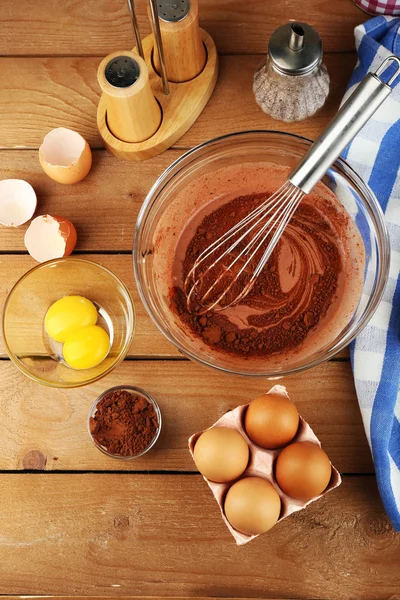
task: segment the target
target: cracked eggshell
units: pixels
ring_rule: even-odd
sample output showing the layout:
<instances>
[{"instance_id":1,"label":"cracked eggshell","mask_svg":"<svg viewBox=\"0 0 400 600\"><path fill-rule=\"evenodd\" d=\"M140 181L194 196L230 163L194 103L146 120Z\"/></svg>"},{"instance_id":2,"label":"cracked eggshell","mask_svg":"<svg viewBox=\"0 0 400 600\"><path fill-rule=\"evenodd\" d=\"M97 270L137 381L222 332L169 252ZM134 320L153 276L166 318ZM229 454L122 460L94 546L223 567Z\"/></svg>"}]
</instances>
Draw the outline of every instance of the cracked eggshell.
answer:
<instances>
[{"instance_id":1,"label":"cracked eggshell","mask_svg":"<svg viewBox=\"0 0 400 600\"><path fill-rule=\"evenodd\" d=\"M17 227L25 223L31 219L36 209L37 203L37 199L35 191L29 183L20 179L7 179L0 181L0 224L6 226L13 227Z\"/></svg>"},{"instance_id":2,"label":"cracked eggshell","mask_svg":"<svg viewBox=\"0 0 400 600\"><path fill-rule=\"evenodd\" d=\"M92 156L90 148L88 144L80 134L72 130L65 128L56 128L51 131L45 136L42 144L39 149L39 157L41 165L44 171L49 177L58 182L64 184L74 184L84 179L89 172L92 164Z\"/></svg>"},{"instance_id":3,"label":"cracked eggshell","mask_svg":"<svg viewBox=\"0 0 400 600\"><path fill-rule=\"evenodd\" d=\"M38 262L44 262L52 259L65 257L70 255L75 247L77 239L77 234L74 225L67 219L63 217L47 215L43 215L37 217L32 221L25 234L24 243L30 255Z\"/></svg>"}]
</instances>

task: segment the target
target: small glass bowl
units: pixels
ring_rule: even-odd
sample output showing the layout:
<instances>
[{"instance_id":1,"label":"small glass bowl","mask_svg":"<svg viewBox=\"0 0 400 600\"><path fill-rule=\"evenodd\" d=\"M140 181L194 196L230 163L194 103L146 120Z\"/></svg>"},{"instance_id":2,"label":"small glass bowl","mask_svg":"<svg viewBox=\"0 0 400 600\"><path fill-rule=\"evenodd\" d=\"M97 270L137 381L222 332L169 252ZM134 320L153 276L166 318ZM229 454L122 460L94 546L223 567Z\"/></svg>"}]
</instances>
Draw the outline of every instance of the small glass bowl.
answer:
<instances>
[{"instance_id":1,"label":"small glass bowl","mask_svg":"<svg viewBox=\"0 0 400 600\"><path fill-rule=\"evenodd\" d=\"M13 362L25 375L42 384L57 388L70 388L82 386L98 380L113 370L124 359L129 349L135 328L135 310L129 291L119 278L106 268L94 262L79 258L69 257L49 261L38 265L26 273L12 288L5 302L2 321L3 335L8 355ZM106 358L99 364L89 369L75 370L67 366L62 359L62 347L57 350L52 344L44 329L44 318L49 307L57 300L66 295L80 295L89 299L97 306L99 314L99 324L107 328L110 336L110 349Z\"/></svg>"},{"instance_id":2,"label":"small glass bowl","mask_svg":"<svg viewBox=\"0 0 400 600\"><path fill-rule=\"evenodd\" d=\"M109 457L121 460L132 460L141 457L149 451L156 443L160 434L162 426L162 418L160 409L156 401L152 396L142 389L134 386L124 385L115 386L104 391L95 401L92 406L88 416L87 426L89 435L97 449ZM113 454L107 451L103 446L99 445L93 437L90 430L90 420L95 414L97 410L97 404L108 394L115 391L127 391L135 395L143 397L150 402L153 406L157 415L158 427L155 435L149 446L140 453L132 456L122 456L118 454Z\"/></svg>"}]
</instances>

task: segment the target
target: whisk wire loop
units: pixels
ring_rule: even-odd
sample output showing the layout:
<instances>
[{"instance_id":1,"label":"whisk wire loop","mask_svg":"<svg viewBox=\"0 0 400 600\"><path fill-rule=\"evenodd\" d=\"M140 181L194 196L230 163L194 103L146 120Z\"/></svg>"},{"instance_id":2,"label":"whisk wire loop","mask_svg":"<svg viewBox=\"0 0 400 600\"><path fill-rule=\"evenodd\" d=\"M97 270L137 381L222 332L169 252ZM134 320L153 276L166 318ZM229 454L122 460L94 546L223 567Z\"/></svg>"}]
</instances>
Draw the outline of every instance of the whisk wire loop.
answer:
<instances>
[{"instance_id":1,"label":"whisk wire loop","mask_svg":"<svg viewBox=\"0 0 400 600\"><path fill-rule=\"evenodd\" d=\"M228 248L227 252L231 252L244 238L244 237L256 227L257 223L249 229L247 227L249 223L255 219L258 215L262 214L268 206L271 210L276 206L280 199L282 193L293 186L290 182L286 182L282 188L266 200L258 207L252 211L244 218L216 240L209 245L197 258L192 268L185 279L188 281L194 276L197 269L201 263L205 262L208 257L236 235L240 231L245 230L245 233L234 242L232 246ZM220 261L222 258L222 254L208 267L207 271Z\"/></svg>"},{"instance_id":2,"label":"whisk wire loop","mask_svg":"<svg viewBox=\"0 0 400 600\"><path fill-rule=\"evenodd\" d=\"M253 286L257 278L264 268L267 262L280 239L282 233L298 206L304 194L300 189L290 201L288 205L282 204L277 211L263 226L243 252L247 252L251 246L258 242L256 247L246 261L236 276L225 290L213 304L212 307L215 311L215 306L219 306L216 311L223 310L240 302L249 292ZM239 294L229 303L219 307L221 302L227 295L246 268L273 231L275 231L265 251L253 272L252 276ZM203 297L203 303L210 293L206 292ZM223 277L223 273L218 279ZM239 260L240 256L235 260Z\"/></svg>"},{"instance_id":3,"label":"whisk wire loop","mask_svg":"<svg viewBox=\"0 0 400 600\"><path fill-rule=\"evenodd\" d=\"M252 220L256 219L260 213L263 213L259 219L255 221L251 227L247 228L245 232L222 254L207 268L203 275L203 277L224 258L232 253L236 248L252 231L258 227L261 221L277 207L278 213L282 208L278 205L283 201L278 197L270 205L268 202L268 210L260 211L253 211ZM226 271L230 271L241 258L249 253L267 228L269 224L273 221L277 213L275 213L267 222L253 237L244 249L240 252L217 278L204 295L203 300L207 298L224 276ZM260 243L252 253L248 257L246 261L237 274L236 280L246 268L263 242L263 238ZM235 281L232 281L230 285L225 290L220 300L224 298L230 290Z\"/></svg>"},{"instance_id":4,"label":"whisk wire loop","mask_svg":"<svg viewBox=\"0 0 400 600\"><path fill-rule=\"evenodd\" d=\"M192 268L186 277L184 286L187 299L188 310L196 312L200 315L210 310L224 310L240 301L250 290L266 263L277 243L287 223L292 216L302 198L305 194L288 180L281 188L215 241L204 251L197 258ZM242 291L229 302L222 303L242 275L246 273L246 270L271 234L272 238L262 255L255 269L248 282L243 286ZM228 258L228 265L222 264L220 271L202 295L196 295L207 277L218 264ZM217 297L209 300L213 293L228 274L233 272L236 266L240 261L244 261L238 271L230 279L229 283ZM216 258L209 264L204 264L215 253ZM216 252L223 247L226 248L217 255ZM246 243L242 249L238 248L241 243ZM204 269L199 275L198 272L204 265Z\"/></svg>"}]
</instances>

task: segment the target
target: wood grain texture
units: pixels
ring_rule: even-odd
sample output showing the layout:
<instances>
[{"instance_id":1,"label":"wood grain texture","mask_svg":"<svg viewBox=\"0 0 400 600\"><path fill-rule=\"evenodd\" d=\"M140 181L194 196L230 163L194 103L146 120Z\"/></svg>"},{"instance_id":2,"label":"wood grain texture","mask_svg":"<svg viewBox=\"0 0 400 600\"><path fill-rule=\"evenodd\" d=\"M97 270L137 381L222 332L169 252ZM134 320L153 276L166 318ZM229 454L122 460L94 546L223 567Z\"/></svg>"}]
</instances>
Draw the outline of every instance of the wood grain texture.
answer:
<instances>
[{"instance_id":1,"label":"wood grain texture","mask_svg":"<svg viewBox=\"0 0 400 600\"><path fill-rule=\"evenodd\" d=\"M24 377L10 361L0 361L0 470L19 469L74 470L162 470L196 471L187 447L189 436L210 426L227 411L249 401L271 388L274 382L231 377L187 361L154 361L126 361L103 380L82 388L67 390L55 390L41 386ZM349 362L330 362L303 373L284 378L280 382L286 386L300 413L312 426L333 463L340 471L353 473L374 472L356 399ZM94 447L87 432L87 417L91 406L100 393L112 386L122 384L135 385L153 394L160 406L163 418L163 428L157 446L144 457L131 461L120 461L106 457Z\"/></svg>"},{"instance_id":2,"label":"wood grain texture","mask_svg":"<svg viewBox=\"0 0 400 600\"><path fill-rule=\"evenodd\" d=\"M132 258L130 254L86 254L82 257L97 262L108 268L118 276L128 288L132 296L136 311L136 327L133 340L128 357L182 357L181 353L161 334L153 323L140 300L133 274ZM28 255L14 255L0 254L0 311L2 311L7 295L23 274L38 264ZM3 338L0 334L0 358L7 357ZM349 354L347 348L336 355L336 358L348 358ZM131 243L133 232L129 230L129 236L122 225L122 239L126 234ZM14 229L13 234L23 237L21 231ZM133 229L134 221L131 221L129 229ZM103 215L108 212L105 207ZM74 219L68 215L74 223ZM98 222L100 226L101 219Z\"/></svg>"},{"instance_id":3,"label":"wood grain texture","mask_svg":"<svg viewBox=\"0 0 400 600\"><path fill-rule=\"evenodd\" d=\"M168 597L177 600L221 598L314 598L342 600L400 600L400 536L395 534L384 514L373 476L345 476L343 485L330 495L284 522L245 548L237 549L201 476L191 474L195 468L186 447L187 435L210 424L228 409L247 401L273 383L228 377L183 360L128 360L102 381L86 388L66 391L46 389L25 378L8 360L0 360L0 470L18 470L0 474L0 594L13 598L47 594L97 600L113 597L154 600ZM119 161L103 150L94 151L94 167L86 180L76 186L60 186L43 175L36 152L46 132L61 125L80 131L96 149L102 145L95 123L100 92L95 73L102 57L111 52L134 47L126 0L18 0L0 0L0 85L0 178L21 177L33 184L39 197L38 213L65 214L78 227L78 251L116 252L114 256L98 255L91 257L117 273L129 286L136 304L138 324L130 356L180 358L179 353L156 331L139 300L135 289L130 256L116 253L131 250L134 224L143 198L158 175L186 149L217 135L255 128L286 130L314 139L335 113L355 62L353 27L369 18L349 0L286 0L282 2L267 0L200 0L200 23L214 38L222 54L265 53L270 32L290 18L307 21L320 31L324 44L325 58L332 80L329 101L313 119L288 126L266 117L253 100L252 78L261 56L221 56L219 82L208 106L176 148L153 160L135 165ZM371 473L373 468L360 417L349 362L332 362L283 380L304 417L311 423L335 465L346 473ZM153 393L160 404L165 424L157 447L146 457L128 464L108 459L93 447L85 427L88 410L95 397L108 386L124 382L139 385ZM0 256L0 307L12 284L35 262L26 255ZM0 229L0 253L23 251L23 230ZM145 0L136 0L142 36L150 32ZM144 473L59 473L70 469L99 471L135 469ZM52 471L45 473L24 473L23 469ZM148 470L166 471L162 474L144 474ZM185 470L186 476L167 472ZM0 357L5 348L0 338Z\"/></svg>"},{"instance_id":4,"label":"wood grain texture","mask_svg":"<svg viewBox=\"0 0 400 600\"><path fill-rule=\"evenodd\" d=\"M117 159L104 150L93 151L93 166L87 177L77 185L61 185L46 176L39 163L38 151L34 150L19 151L9 150L0 152L1 170L1 178L23 178L34 187L38 198L37 215L50 213L65 216L73 222L78 233L77 251L123 251L128 252L132 251L133 234L136 220L144 198L157 178L183 151L168 151L156 158L140 163L129 163ZM0 251L5 252L25 251L24 234L29 224L16 228L0 227Z\"/></svg>"},{"instance_id":5,"label":"wood grain texture","mask_svg":"<svg viewBox=\"0 0 400 600\"><path fill-rule=\"evenodd\" d=\"M85 255L84 258L100 263L115 273L125 284L131 292L136 310L136 328L129 355L138 357L149 356L171 357L182 356L175 348L157 329L146 312L139 298L134 279L131 255L117 255ZM28 255L0 255L0 309L2 310L6 297L11 288L25 272L34 267L37 263ZM0 334L0 357L6 356L3 338Z\"/></svg>"},{"instance_id":6,"label":"wood grain texture","mask_svg":"<svg viewBox=\"0 0 400 600\"><path fill-rule=\"evenodd\" d=\"M116 50L130 49L133 45L133 33L127 6L123 0L69 0L62 2L55 0L43 0L33 3L28 0L2 0L0 4L0 24L2 32L0 47L0 55L105 55ZM354 50L353 27L367 20L368 16L360 10L349 0L300 0L288 0L284 2L251 0L241 3L236 0L199 0L200 23L214 38L220 53L262 53L266 51L270 34L279 26L290 19L304 21L314 26L320 32L326 52L340 52ZM150 25L146 12L146 0L135 0L142 37L150 32Z\"/></svg>"},{"instance_id":7,"label":"wood grain texture","mask_svg":"<svg viewBox=\"0 0 400 600\"><path fill-rule=\"evenodd\" d=\"M102 147L102 142L96 126L96 113L100 95L96 74L100 59L92 57L80 58L0 58L0 148L38 148L45 134L53 128L63 126L76 130L85 137L92 147ZM355 54L326 55L326 62L331 78L331 91L327 103L315 116L303 122L287 124L279 122L264 114L255 101L252 90L253 75L260 61L260 56L224 56L220 58L220 69L218 81L211 100L193 126L179 141L176 147L187 149L210 138L240 130L259 129L271 129L291 132L315 139L334 115L338 107L356 60Z\"/></svg>"},{"instance_id":8,"label":"wood grain texture","mask_svg":"<svg viewBox=\"0 0 400 600\"><path fill-rule=\"evenodd\" d=\"M303 511L283 521L268 533L239 549L222 521L215 502L201 477L182 475L168 477L155 475L4 475L2 479L2 509L0 513L0 594L74 594L116 596L128 594L174 596L217 596L301 598L333 598L337 600L385 600L399 592L400 538L392 529L382 509L373 477L345 478L342 486Z\"/></svg>"}]
</instances>

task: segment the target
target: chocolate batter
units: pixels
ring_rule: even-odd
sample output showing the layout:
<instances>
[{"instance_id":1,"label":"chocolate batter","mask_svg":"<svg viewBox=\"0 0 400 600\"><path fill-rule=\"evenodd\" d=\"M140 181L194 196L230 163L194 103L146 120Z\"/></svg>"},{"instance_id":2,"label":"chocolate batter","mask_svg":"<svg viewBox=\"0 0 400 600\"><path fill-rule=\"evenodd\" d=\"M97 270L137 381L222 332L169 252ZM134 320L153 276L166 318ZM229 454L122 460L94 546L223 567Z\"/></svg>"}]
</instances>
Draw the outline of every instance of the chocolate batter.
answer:
<instances>
[{"instance_id":1,"label":"chocolate batter","mask_svg":"<svg viewBox=\"0 0 400 600\"><path fill-rule=\"evenodd\" d=\"M228 164L220 169L209 167L207 173L198 171L176 188L174 196L164 210L155 232L152 253L152 275L159 303L169 327L188 349L206 360L236 371L248 372L250 359L252 372L278 371L299 366L332 344L347 326L358 305L364 281L364 246L357 226L331 190L321 183L304 199L252 291L242 302L221 312L210 311L203 315L191 314L187 309L183 287L185 276L199 253L214 240L256 206L276 191L287 179L289 167L265 162L248 162L239 164Z\"/></svg>"},{"instance_id":2,"label":"chocolate batter","mask_svg":"<svg viewBox=\"0 0 400 600\"><path fill-rule=\"evenodd\" d=\"M249 294L243 299L238 307L229 309L229 313L211 311L205 315L198 316L188 311L185 293L181 287L176 286L171 289L171 305L185 323L209 345L222 349L226 352L262 356L293 349L305 339L309 330L317 325L326 314L329 307L336 296L339 276L343 268L340 250L337 246L335 233L327 218L308 201L304 201L299 207L263 271ZM266 199L265 193L235 198L205 217L198 227L187 248L182 267L182 280L186 278L196 259L202 251ZM238 312L241 306L250 309L241 327L228 317ZM206 290L212 280L204 285ZM251 270L256 265L249 265Z\"/></svg>"}]
</instances>

